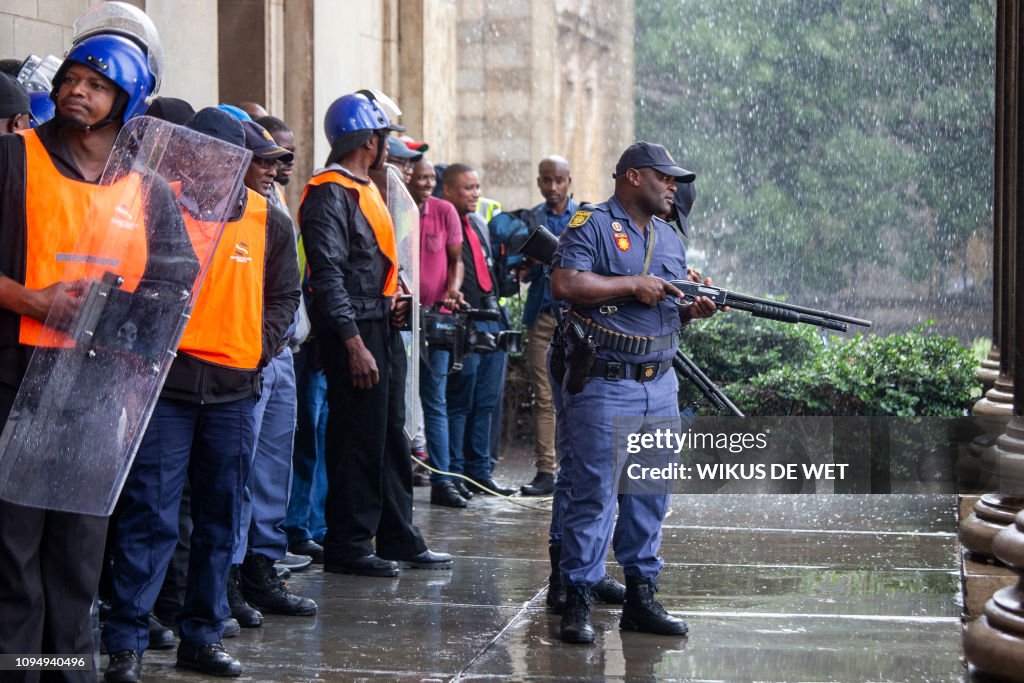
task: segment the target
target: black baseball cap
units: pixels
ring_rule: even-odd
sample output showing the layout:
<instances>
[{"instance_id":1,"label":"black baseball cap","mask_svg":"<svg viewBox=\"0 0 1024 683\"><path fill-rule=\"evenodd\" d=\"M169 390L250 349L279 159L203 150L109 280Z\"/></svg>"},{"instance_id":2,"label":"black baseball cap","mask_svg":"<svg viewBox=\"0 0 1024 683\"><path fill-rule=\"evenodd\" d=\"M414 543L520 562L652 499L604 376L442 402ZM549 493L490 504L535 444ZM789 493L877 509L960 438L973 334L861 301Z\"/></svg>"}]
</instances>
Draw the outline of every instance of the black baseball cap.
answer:
<instances>
[{"instance_id":1,"label":"black baseball cap","mask_svg":"<svg viewBox=\"0 0 1024 683\"><path fill-rule=\"evenodd\" d=\"M675 162L665 147L643 141L638 141L629 146L620 157L612 177L618 177L629 169L653 168L662 173L674 177L676 181L686 183L693 182L697 175L680 167Z\"/></svg>"},{"instance_id":2,"label":"black baseball cap","mask_svg":"<svg viewBox=\"0 0 1024 683\"><path fill-rule=\"evenodd\" d=\"M28 113L31 109L29 95L24 86L13 78L4 73L0 72L0 118L6 118L20 114Z\"/></svg>"},{"instance_id":3,"label":"black baseball cap","mask_svg":"<svg viewBox=\"0 0 1024 683\"><path fill-rule=\"evenodd\" d=\"M177 98L160 96L156 98L145 112L145 115L164 120L179 125L184 125L195 115L195 111L191 105L184 100Z\"/></svg>"},{"instance_id":4,"label":"black baseball cap","mask_svg":"<svg viewBox=\"0 0 1024 683\"><path fill-rule=\"evenodd\" d=\"M245 146L253 152L254 157L270 160L278 160L284 163L288 163L294 160L294 154L278 145L270 133L260 125L252 121L241 121L245 134Z\"/></svg>"},{"instance_id":5,"label":"black baseball cap","mask_svg":"<svg viewBox=\"0 0 1024 683\"><path fill-rule=\"evenodd\" d=\"M245 134L239 121L228 113L216 107L207 107L200 110L184 125L188 128L242 148L246 147Z\"/></svg>"}]
</instances>

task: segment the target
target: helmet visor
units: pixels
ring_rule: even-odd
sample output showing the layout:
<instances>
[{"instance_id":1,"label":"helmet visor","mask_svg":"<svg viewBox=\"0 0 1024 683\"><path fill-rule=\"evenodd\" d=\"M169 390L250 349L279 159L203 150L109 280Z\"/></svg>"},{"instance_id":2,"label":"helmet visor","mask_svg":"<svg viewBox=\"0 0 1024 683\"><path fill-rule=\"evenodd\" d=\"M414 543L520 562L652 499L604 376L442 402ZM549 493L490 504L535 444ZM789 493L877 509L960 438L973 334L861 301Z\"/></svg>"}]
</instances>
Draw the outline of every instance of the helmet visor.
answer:
<instances>
[{"instance_id":1,"label":"helmet visor","mask_svg":"<svg viewBox=\"0 0 1024 683\"><path fill-rule=\"evenodd\" d=\"M90 36L103 33L111 33L121 35L132 39L143 47L146 53L150 72L154 75L155 87L149 97L155 97L159 91L162 81L162 68L164 61L163 49L155 26L149 16L141 10L124 2L112 1L102 3L89 9L79 16L74 23L73 45Z\"/></svg>"}]
</instances>

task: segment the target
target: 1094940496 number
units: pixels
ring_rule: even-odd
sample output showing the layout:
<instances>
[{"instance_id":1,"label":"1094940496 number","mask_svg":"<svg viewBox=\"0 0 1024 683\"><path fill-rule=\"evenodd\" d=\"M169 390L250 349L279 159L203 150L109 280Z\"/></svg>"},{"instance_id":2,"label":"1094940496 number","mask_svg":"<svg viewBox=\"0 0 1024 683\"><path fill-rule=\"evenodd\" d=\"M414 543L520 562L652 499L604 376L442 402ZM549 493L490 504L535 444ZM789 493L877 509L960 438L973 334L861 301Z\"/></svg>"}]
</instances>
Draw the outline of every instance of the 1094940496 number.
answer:
<instances>
[{"instance_id":1,"label":"1094940496 number","mask_svg":"<svg viewBox=\"0 0 1024 683\"><path fill-rule=\"evenodd\" d=\"M9 654L0 656L0 671L29 670L84 670L91 669L93 665L91 656L81 655L19 655Z\"/></svg>"}]
</instances>

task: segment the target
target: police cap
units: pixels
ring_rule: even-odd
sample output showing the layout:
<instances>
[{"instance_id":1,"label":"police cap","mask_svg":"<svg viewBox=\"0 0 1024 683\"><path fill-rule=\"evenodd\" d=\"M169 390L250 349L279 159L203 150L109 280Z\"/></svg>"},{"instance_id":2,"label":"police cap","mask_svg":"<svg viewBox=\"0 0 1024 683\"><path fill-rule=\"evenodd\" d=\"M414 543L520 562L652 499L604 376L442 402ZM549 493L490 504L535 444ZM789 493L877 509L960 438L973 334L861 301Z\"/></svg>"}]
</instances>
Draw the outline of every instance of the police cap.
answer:
<instances>
[{"instance_id":1,"label":"police cap","mask_svg":"<svg viewBox=\"0 0 1024 683\"><path fill-rule=\"evenodd\" d=\"M662 173L674 177L676 181L686 183L693 182L697 175L680 167L678 167L664 146L642 141L638 141L629 146L622 154L617 164L613 177L617 177L623 174L629 169L653 168Z\"/></svg>"}]
</instances>

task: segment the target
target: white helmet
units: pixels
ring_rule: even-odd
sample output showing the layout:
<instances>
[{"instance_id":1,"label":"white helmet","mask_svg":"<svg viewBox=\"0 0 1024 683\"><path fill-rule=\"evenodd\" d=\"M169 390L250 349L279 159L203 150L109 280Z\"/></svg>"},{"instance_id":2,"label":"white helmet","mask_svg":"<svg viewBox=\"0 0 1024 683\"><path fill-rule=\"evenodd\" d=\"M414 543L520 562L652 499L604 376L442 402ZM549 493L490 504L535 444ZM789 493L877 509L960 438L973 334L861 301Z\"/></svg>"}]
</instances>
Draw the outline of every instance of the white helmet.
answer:
<instances>
[{"instance_id":1,"label":"white helmet","mask_svg":"<svg viewBox=\"0 0 1024 683\"><path fill-rule=\"evenodd\" d=\"M122 2L112 0L97 5L87 10L76 19L73 26L74 30L72 41L73 47L86 38L99 34L116 34L132 39L146 52L150 72L155 79L155 87L147 99L151 101L158 93L161 87L164 56L162 46L155 25L147 14L135 6Z\"/></svg>"}]
</instances>

